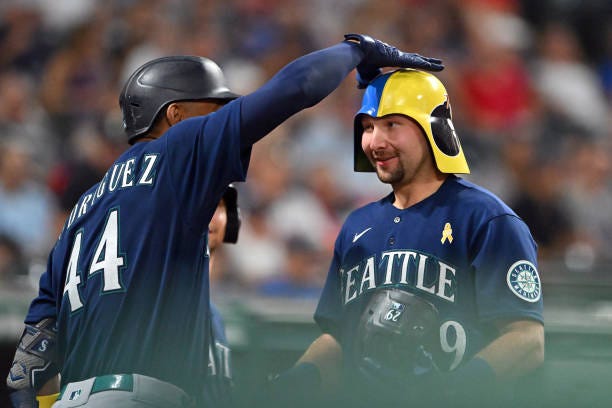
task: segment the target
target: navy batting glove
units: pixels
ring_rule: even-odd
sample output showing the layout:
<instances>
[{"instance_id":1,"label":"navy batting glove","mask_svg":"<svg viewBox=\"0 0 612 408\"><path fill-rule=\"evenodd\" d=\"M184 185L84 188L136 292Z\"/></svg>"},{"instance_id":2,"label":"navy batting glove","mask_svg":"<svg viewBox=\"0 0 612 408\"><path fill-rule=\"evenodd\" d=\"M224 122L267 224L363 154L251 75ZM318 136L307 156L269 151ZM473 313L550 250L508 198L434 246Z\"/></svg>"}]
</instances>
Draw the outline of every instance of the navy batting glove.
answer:
<instances>
[{"instance_id":1,"label":"navy batting glove","mask_svg":"<svg viewBox=\"0 0 612 408\"><path fill-rule=\"evenodd\" d=\"M344 41L353 43L358 45L364 53L364 58L361 63L357 66L357 74L358 88L362 89L367 87L372 80L381 73L381 67L397 67L418 69L428 71L442 71L444 68L440 59L425 57L415 53L406 53L390 45L366 35L358 34L345 34Z\"/></svg>"}]
</instances>

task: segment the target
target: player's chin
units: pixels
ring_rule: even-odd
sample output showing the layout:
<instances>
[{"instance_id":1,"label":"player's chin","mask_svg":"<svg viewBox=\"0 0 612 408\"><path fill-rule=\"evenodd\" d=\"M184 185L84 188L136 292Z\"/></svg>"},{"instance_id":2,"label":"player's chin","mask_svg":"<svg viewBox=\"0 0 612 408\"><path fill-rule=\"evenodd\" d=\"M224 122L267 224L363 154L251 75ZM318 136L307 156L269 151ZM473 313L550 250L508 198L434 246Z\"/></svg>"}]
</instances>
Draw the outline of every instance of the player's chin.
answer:
<instances>
[{"instance_id":1,"label":"player's chin","mask_svg":"<svg viewBox=\"0 0 612 408\"><path fill-rule=\"evenodd\" d=\"M396 168L392 169L387 169L381 168L377 166L376 171L378 177L381 182L389 184L397 183L399 181L403 178L403 172L399 169Z\"/></svg>"},{"instance_id":2,"label":"player's chin","mask_svg":"<svg viewBox=\"0 0 612 408\"><path fill-rule=\"evenodd\" d=\"M390 174L386 173L383 173L379 171L377 171L377 175L380 181L383 183L389 184L393 182L393 178Z\"/></svg>"}]
</instances>

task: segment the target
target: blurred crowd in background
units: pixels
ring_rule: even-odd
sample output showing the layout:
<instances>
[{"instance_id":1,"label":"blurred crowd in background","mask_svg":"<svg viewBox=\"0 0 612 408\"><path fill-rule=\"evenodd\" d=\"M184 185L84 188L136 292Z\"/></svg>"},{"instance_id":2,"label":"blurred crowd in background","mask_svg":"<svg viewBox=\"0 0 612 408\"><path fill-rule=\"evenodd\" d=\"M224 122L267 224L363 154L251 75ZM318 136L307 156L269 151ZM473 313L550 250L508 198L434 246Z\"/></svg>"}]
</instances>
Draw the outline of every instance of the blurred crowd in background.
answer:
<instances>
[{"instance_id":1,"label":"blurred crowd in background","mask_svg":"<svg viewBox=\"0 0 612 408\"><path fill-rule=\"evenodd\" d=\"M612 255L612 2L605 0L115 0L1 0L0 9L0 287L34 287L66 217L82 192L100 180L114 159L128 147L121 125L118 94L128 74L147 60L172 53L209 56L225 70L231 89L242 94L254 91L290 60L311 51L335 44L348 32L366 33L411 52L441 58L447 67L439 76L447 86L453 110L454 123L473 173L465 177L497 193L528 223L539 246L543 276L565 272L592 274L610 269ZM353 116L359 106L361 94L350 76L340 88L317 106L302 112L281 126L254 147L247 183L237 184L243 221L238 244L226 246L212 280L213 293L249 291L267 296L318 297L326 275L337 232L348 212L391 191L372 174L353 173Z\"/></svg>"}]
</instances>

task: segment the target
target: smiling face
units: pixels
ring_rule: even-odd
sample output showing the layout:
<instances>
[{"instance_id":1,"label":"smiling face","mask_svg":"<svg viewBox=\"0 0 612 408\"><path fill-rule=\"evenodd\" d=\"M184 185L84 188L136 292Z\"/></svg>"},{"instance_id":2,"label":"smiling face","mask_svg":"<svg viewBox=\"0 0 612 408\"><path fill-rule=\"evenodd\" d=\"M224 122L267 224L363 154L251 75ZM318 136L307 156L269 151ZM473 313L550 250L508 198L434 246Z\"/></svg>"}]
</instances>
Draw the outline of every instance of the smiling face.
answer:
<instances>
[{"instance_id":1,"label":"smiling face","mask_svg":"<svg viewBox=\"0 0 612 408\"><path fill-rule=\"evenodd\" d=\"M395 190L400 187L430 176L435 170L431 150L427 140L420 126L406 116L398 114L391 114L377 119L367 115L362 115L361 120L363 131L361 142L362 149L374 167L379 178L382 182L391 184Z\"/></svg>"}]
</instances>

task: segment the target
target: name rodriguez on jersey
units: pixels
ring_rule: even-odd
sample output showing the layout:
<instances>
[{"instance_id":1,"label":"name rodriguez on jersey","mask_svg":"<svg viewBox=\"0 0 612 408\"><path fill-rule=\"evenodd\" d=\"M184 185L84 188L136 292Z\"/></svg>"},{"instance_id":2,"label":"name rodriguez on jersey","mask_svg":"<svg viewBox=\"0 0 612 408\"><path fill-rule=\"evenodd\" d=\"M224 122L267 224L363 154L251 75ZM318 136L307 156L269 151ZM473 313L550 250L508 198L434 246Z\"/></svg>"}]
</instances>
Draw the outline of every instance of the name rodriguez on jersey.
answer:
<instances>
[{"instance_id":1,"label":"name rodriguez on jersey","mask_svg":"<svg viewBox=\"0 0 612 408\"><path fill-rule=\"evenodd\" d=\"M344 305L354 300L364 293L381 286L394 285L404 285L435 296L447 302L455 303L456 278L456 268L433 257L414 250L395 250L382 252L379 256L373 255L354 266L340 269L343 300Z\"/></svg>"},{"instance_id":2,"label":"name rodriguez on jersey","mask_svg":"<svg viewBox=\"0 0 612 408\"><path fill-rule=\"evenodd\" d=\"M122 162L117 162L107 171L94 192L82 196L70 213L68 220L64 229L68 229L73 223L84 215L90 207L94 205L104 194L120 189L130 188L136 186L153 186L156 177L159 154L150 153L144 155L141 161L140 169L136 169L136 158L134 157Z\"/></svg>"}]
</instances>

